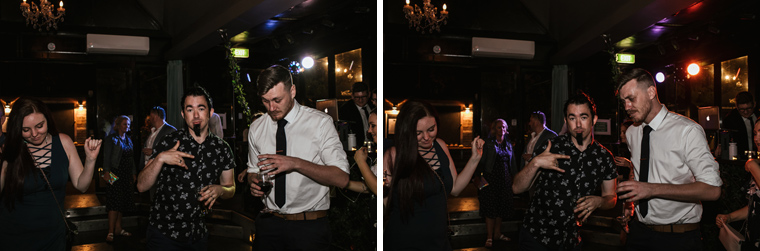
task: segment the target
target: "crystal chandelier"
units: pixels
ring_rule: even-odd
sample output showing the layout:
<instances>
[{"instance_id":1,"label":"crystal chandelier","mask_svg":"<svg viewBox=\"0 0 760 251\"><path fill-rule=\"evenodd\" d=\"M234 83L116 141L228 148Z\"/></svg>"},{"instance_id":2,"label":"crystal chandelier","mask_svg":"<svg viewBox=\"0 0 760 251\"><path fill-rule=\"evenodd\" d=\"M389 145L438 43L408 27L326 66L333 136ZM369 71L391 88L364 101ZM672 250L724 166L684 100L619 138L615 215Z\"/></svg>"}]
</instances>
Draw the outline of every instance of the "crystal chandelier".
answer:
<instances>
[{"instance_id":1,"label":"crystal chandelier","mask_svg":"<svg viewBox=\"0 0 760 251\"><path fill-rule=\"evenodd\" d=\"M440 16L437 16L438 11L436 7L431 4L429 0L423 0L423 5L421 9L416 3L413 7L409 5L410 1L406 0L406 4L403 8L406 19L409 20L409 28L414 28L424 34L426 32L432 33L434 31L440 32L440 26L447 24L448 13L446 4L443 4L442 11L440 11Z\"/></svg>"},{"instance_id":2,"label":"crystal chandelier","mask_svg":"<svg viewBox=\"0 0 760 251\"><path fill-rule=\"evenodd\" d=\"M47 30L53 29L57 29L58 22L62 22L65 11L63 7L63 1L60 1L60 6L57 10L57 14L54 14L54 5L50 2L46 0L40 0L40 4L38 7L33 1L29 5L26 0L23 0L20 6L22 13L26 20L27 25L31 25L40 31L44 28Z\"/></svg>"}]
</instances>

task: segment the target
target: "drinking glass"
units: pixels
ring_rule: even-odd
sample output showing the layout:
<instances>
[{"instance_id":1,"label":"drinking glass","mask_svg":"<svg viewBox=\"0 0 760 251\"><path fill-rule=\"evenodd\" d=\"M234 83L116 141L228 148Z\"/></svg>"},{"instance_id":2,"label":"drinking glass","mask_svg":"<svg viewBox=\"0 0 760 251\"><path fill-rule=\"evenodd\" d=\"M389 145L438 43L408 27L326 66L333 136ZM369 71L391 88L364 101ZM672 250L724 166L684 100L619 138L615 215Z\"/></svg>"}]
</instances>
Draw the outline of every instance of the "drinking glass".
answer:
<instances>
[{"instance_id":1,"label":"drinking glass","mask_svg":"<svg viewBox=\"0 0 760 251\"><path fill-rule=\"evenodd\" d=\"M211 208L206 206L204 201L201 200L201 193L205 192L208 188L210 185L206 186L201 186L197 188L196 192L197 198L198 203L199 201L200 213L201 217L204 217L212 213L212 209Z\"/></svg>"},{"instance_id":2,"label":"drinking glass","mask_svg":"<svg viewBox=\"0 0 760 251\"><path fill-rule=\"evenodd\" d=\"M627 210L633 210L633 202L628 202L622 201L622 210L621 215L616 217L616 220L620 223L622 228L627 228L628 223L630 220L630 213L626 213ZM617 192L618 200L620 200L619 197L626 194L630 192L631 191L624 191L622 192ZM617 183L623 182L623 180L622 180Z\"/></svg>"},{"instance_id":3,"label":"drinking glass","mask_svg":"<svg viewBox=\"0 0 760 251\"><path fill-rule=\"evenodd\" d=\"M274 178L268 175L269 171L259 174L260 181L257 185L259 186L261 190L264 194L264 204L265 208L260 211L260 213L272 213L277 212L277 210L271 209L268 206L267 201L269 197L271 191L273 187L273 184Z\"/></svg>"}]
</instances>

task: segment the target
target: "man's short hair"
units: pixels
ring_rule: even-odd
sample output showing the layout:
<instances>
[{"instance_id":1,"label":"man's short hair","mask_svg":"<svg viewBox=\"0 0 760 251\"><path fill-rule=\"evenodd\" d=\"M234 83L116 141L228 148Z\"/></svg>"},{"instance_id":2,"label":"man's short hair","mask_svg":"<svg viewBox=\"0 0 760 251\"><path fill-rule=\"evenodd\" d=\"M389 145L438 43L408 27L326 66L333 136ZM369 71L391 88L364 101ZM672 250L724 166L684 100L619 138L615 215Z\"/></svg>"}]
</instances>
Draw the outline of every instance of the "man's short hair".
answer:
<instances>
[{"instance_id":1,"label":"man's short hair","mask_svg":"<svg viewBox=\"0 0 760 251\"><path fill-rule=\"evenodd\" d=\"M530 118L535 118L543 125L545 125L546 121L546 117L544 113L540 111L535 111L530 114Z\"/></svg>"},{"instance_id":2,"label":"man's short hair","mask_svg":"<svg viewBox=\"0 0 760 251\"><path fill-rule=\"evenodd\" d=\"M596 107L594 102L593 99L583 92L578 92L577 94L571 97L565 102L564 107L564 116L567 117L567 110L569 105L571 104L580 105L585 104L589 107L591 114L590 114L592 118L597 115L596 114Z\"/></svg>"},{"instance_id":3,"label":"man's short hair","mask_svg":"<svg viewBox=\"0 0 760 251\"><path fill-rule=\"evenodd\" d=\"M737 105L743 104L747 104L751 103L754 104L754 100L753 95L746 91L742 91L742 92L737 93L735 97L735 101Z\"/></svg>"},{"instance_id":4,"label":"man's short hair","mask_svg":"<svg viewBox=\"0 0 760 251\"><path fill-rule=\"evenodd\" d=\"M655 86L654 78L652 76L649 72L641 68L635 68L621 74L618 80L618 85L615 91L619 93L620 89L628 82L635 79L639 85L645 84L647 87L651 86Z\"/></svg>"},{"instance_id":5,"label":"man's short hair","mask_svg":"<svg viewBox=\"0 0 760 251\"><path fill-rule=\"evenodd\" d=\"M158 106L153 106L150 111L151 113L155 113L163 120L167 119L166 118L166 113L164 109L162 107ZM184 100L182 101L184 102ZM182 104L184 105L184 103Z\"/></svg>"},{"instance_id":6,"label":"man's short hair","mask_svg":"<svg viewBox=\"0 0 760 251\"><path fill-rule=\"evenodd\" d=\"M181 101L181 111L185 110L185 102L187 97L192 96L201 96L205 98L207 102L208 107L206 108L211 109L213 108L213 102L210 96L206 90L202 87L200 86L196 86L187 90L184 95Z\"/></svg>"},{"instance_id":7,"label":"man's short hair","mask_svg":"<svg viewBox=\"0 0 760 251\"><path fill-rule=\"evenodd\" d=\"M292 75L288 69L282 66L278 65L273 65L260 73L257 79L257 93L260 97L264 95L275 86L280 83L283 83L286 91L289 91L293 83Z\"/></svg>"},{"instance_id":8,"label":"man's short hair","mask_svg":"<svg viewBox=\"0 0 760 251\"><path fill-rule=\"evenodd\" d=\"M352 89L352 93L361 92L368 92L368 89L369 91L368 85L362 82L357 82L353 84Z\"/></svg>"}]
</instances>

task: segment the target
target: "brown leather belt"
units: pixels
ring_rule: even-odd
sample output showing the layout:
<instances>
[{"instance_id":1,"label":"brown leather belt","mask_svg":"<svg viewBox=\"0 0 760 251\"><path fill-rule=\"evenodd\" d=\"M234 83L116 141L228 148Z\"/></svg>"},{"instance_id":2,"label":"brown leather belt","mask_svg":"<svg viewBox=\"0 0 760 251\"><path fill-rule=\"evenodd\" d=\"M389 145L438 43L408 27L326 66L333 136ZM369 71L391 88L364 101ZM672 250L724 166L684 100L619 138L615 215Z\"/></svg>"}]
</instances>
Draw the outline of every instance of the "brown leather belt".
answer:
<instances>
[{"instance_id":1,"label":"brown leather belt","mask_svg":"<svg viewBox=\"0 0 760 251\"><path fill-rule=\"evenodd\" d=\"M319 211L315 211L298 213L294 214L287 214L271 213L275 216L281 218L285 220L295 221L308 220L314 220L328 216L327 215L327 210L321 210Z\"/></svg>"},{"instance_id":2,"label":"brown leather belt","mask_svg":"<svg viewBox=\"0 0 760 251\"><path fill-rule=\"evenodd\" d=\"M659 232L678 233L682 233L700 229L699 223L688 223L686 224L678 224L656 225L651 225L645 224L645 226L653 231Z\"/></svg>"}]
</instances>

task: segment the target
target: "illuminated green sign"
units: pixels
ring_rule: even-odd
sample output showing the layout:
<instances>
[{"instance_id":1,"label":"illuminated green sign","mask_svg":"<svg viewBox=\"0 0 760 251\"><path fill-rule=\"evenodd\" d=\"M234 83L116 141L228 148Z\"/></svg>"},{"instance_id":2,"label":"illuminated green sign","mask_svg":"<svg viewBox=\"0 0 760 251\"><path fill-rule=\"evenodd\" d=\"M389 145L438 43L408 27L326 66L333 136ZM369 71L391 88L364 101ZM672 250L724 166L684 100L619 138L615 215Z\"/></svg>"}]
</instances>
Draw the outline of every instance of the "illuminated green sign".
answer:
<instances>
[{"instance_id":1,"label":"illuminated green sign","mask_svg":"<svg viewBox=\"0 0 760 251\"><path fill-rule=\"evenodd\" d=\"M635 55L633 54L629 54L620 53L616 54L616 59L617 63L632 64L636 63L635 62Z\"/></svg>"},{"instance_id":2,"label":"illuminated green sign","mask_svg":"<svg viewBox=\"0 0 760 251\"><path fill-rule=\"evenodd\" d=\"M232 48L232 52L235 58L248 58L249 56L249 49L239 48Z\"/></svg>"}]
</instances>

